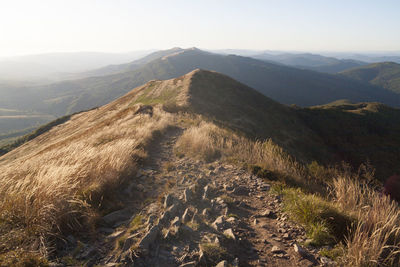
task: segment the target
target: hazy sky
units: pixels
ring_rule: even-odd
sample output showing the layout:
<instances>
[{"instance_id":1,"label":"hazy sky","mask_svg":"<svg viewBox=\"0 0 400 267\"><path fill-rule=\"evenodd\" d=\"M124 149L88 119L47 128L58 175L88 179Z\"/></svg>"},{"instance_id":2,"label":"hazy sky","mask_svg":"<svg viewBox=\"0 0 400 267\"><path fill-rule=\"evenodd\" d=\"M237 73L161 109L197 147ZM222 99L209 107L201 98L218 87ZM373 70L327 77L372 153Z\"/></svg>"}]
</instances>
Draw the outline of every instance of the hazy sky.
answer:
<instances>
[{"instance_id":1,"label":"hazy sky","mask_svg":"<svg viewBox=\"0 0 400 267\"><path fill-rule=\"evenodd\" d=\"M400 0L394 0L216 0L162 0L158 1L110 0L0 0L0 56L67 51L91 51L120 52L147 49L162 49L176 46L185 47L196 47L212 49L231 48L312 51L357 51L400 50Z\"/></svg>"}]
</instances>

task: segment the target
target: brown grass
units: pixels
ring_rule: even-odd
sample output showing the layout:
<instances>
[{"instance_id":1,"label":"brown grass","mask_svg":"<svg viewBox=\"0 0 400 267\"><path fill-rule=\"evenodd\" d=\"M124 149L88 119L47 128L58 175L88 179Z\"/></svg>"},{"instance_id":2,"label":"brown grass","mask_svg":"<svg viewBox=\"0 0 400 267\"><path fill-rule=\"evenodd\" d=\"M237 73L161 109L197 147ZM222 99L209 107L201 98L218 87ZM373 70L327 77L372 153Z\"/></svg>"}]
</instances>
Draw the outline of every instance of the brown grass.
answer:
<instances>
[{"instance_id":1,"label":"brown grass","mask_svg":"<svg viewBox=\"0 0 400 267\"><path fill-rule=\"evenodd\" d=\"M174 121L171 115L155 107L153 116L146 114L135 114L138 105L129 108L122 105L117 108L112 103L101 108L73 116L69 122L59 126L0 158L0 254L13 250L17 247L23 247L27 246L46 255L51 237L67 231L79 229L83 223L90 221L90 217L97 216L93 211L92 198L94 193L101 199L105 192L118 187L126 177L135 172L137 162L146 157L146 147L153 137L153 133L163 131Z\"/></svg>"}]
</instances>

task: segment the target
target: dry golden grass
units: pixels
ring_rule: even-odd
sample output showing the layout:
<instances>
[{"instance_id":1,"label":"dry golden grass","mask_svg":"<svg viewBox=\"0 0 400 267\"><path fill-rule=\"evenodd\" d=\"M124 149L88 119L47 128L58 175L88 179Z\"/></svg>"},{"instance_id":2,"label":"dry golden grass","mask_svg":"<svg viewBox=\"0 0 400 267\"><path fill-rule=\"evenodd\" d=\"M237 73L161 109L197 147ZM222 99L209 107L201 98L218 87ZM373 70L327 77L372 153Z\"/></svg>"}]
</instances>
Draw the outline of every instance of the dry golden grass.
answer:
<instances>
[{"instance_id":1,"label":"dry golden grass","mask_svg":"<svg viewBox=\"0 0 400 267\"><path fill-rule=\"evenodd\" d=\"M346 262L349 266L398 266L400 263L398 258L400 251L400 209L397 203L393 201L388 197L370 188L353 177L345 176L341 176L334 180L333 185L333 191L336 200L339 205L348 212L352 213L357 217L358 222L351 231L346 243L347 247Z\"/></svg>"},{"instance_id":2,"label":"dry golden grass","mask_svg":"<svg viewBox=\"0 0 400 267\"><path fill-rule=\"evenodd\" d=\"M213 160L221 156L233 159L243 163L252 164L256 164L266 169L278 172L296 179L302 179L305 175L305 171L303 166L297 162L280 147L272 142L272 140L260 141L253 141L216 126L208 122L202 122L197 125L191 127L186 130L177 142L176 147L176 152L199 157L207 161Z\"/></svg>"},{"instance_id":3,"label":"dry golden grass","mask_svg":"<svg viewBox=\"0 0 400 267\"><path fill-rule=\"evenodd\" d=\"M78 229L83 221L87 220L96 215L90 204L91 192L100 195L120 185L126 177L135 172L137 161L146 157L146 147L152 139L155 132L163 131L174 121L173 116L155 107L152 115L137 113L138 105L130 106L126 103L119 101L94 110L73 116L71 120L64 124L58 126L28 143L0 158L0 254L28 244L32 250L39 250L46 256L49 237L56 235L72 228Z\"/></svg>"}]
</instances>

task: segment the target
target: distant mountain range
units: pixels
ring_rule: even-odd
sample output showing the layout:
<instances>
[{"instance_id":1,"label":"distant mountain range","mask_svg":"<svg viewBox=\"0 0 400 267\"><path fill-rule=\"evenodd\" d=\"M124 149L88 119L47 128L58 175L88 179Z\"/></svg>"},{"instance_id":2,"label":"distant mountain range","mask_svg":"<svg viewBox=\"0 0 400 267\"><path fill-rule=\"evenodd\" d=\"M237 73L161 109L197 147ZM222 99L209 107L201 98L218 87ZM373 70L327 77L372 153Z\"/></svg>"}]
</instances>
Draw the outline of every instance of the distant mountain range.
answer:
<instances>
[{"instance_id":1,"label":"distant mountain range","mask_svg":"<svg viewBox=\"0 0 400 267\"><path fill-rule=\"evenodd\" d=\"M146 51L138 51L126 53L112 53L90 52L51 53L34 55L19 56L4 58L0 58L0 80L39 80L52 81L68 78L75 78L75 74L77 73L99 68L105 66L112 64L119 64L126 63L144 56L152 52L152 50Z\"/></svg>"},{"instance_id":2,"label":"distant mountain range","mask_svg":"<svg viewBox=\"0 0 400 267\"><path fill-rule=\"evenodd\" d=\"M103 105L123 95L134 88L151 80L161 80L180 76L198 68L216 71L227 75L255 89L261 93L283 104L295 104L301 106L310 106L324 104L340 99L348 99L354 102L380 102L393 106L400 106L400 95L377 86L358 81L339 75L333 75L295 68L246 57L231 55L221 55L203 51L195 48L187 49L174 48L169 50L161 51L148 55L140 60L125 64L98 69L90 72L93 77L71 80L38 86L15 86L7 84L0 86L0 92L2 96L0 100L0 108L29 111L57 117Z\"/></svg>"},{"instance_id":3,"label":"distant mountain range","mask_svg":"<svg viewBox=\"0 0 400 267\"><path fill-rule=\"evenodd\" d=\"M380 86L388 90L398 93L400 93L400 64L395 63L391 62L385 62L381 63L376 63L365 66L360 67L351 69L343 72L341 74L353 79L361 81Z\"/></svg>"},{"instance_id":4,"label":"distant mountain range","mask_svg":"<svg viewBox=\"0 0 400 267\"><path fill-rule=\"evenodd\" d=\"M251 56L257 59L280 63L285 65L294 67L322 72L331 73L335 73L352 68L364 65L368 63L351 59L342 59L342 60L332 57L327 57L315 54L306 53L300 54L293 54L289 53L281 54L277 54L264 53L260 54Z\"/></svg>"}]
</instances>

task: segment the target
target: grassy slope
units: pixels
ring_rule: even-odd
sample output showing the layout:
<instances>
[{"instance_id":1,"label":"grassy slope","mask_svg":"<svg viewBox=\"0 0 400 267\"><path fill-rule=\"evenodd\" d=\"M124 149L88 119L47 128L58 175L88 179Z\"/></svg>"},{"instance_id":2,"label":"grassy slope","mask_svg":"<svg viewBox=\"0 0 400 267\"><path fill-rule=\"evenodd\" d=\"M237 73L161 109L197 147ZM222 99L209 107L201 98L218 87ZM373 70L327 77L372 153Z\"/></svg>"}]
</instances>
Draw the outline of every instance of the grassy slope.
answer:
<instances>
[{"instance_id":1,"label":"grassy slope","mask_svg":"<svg viewBox=\"0 0 400 267\"><path fill-rule=\"evenodd\" d=\"M344 160L356 167L369 160L372 165L377 168L377 176L382 180L399 171L400 161L400 110L388 107L378 103L365 103L353 104L338 101L332 104L299 110L299 114L310 129L317 133L336 156L337 160Z\"/></svg>"},{"instance_id":2,"label":"grassy slope","mask_svg":"<svg viewBox=\"0 0 400 267\"><path fill-rule=\"evenodd\" d=\"M400 93L400 64L395 63L391 62L386 62L382 63L376 63L361 67L348 70L341 73L341 74L353 79L361 81L371 83L369 84L377 85L397 93Z\"/></svg>"}]
</instances>

